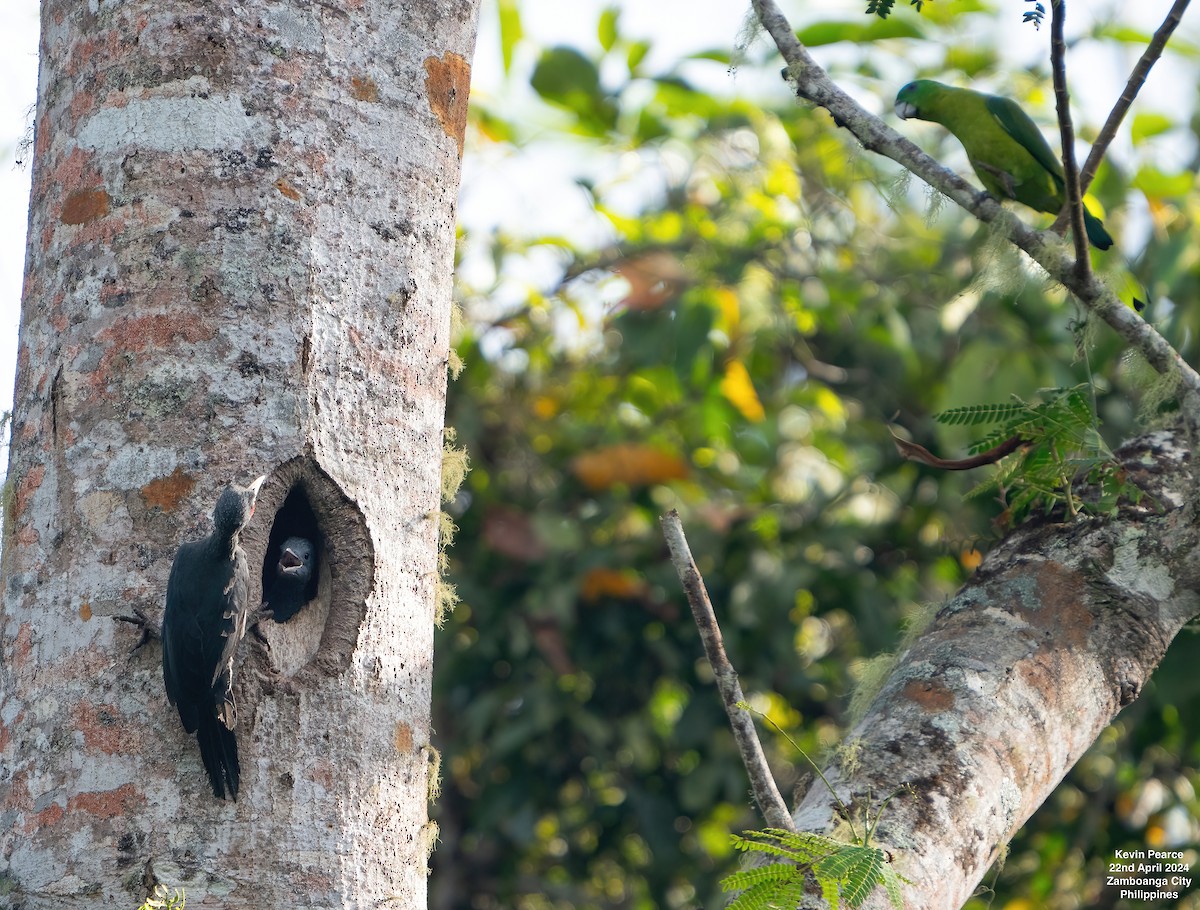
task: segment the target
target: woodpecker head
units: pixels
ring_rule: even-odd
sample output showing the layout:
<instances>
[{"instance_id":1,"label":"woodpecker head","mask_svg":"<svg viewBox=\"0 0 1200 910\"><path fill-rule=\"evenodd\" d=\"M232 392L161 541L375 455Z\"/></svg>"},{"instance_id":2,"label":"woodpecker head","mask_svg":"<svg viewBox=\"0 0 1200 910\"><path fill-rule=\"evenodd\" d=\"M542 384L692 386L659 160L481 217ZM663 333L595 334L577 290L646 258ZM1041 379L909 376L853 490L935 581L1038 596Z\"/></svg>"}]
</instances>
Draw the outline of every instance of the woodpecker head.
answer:
<instances>
[{"instance_id":1,"label":"woodpecker head","mask_svg":"<svg viewBox=\"0 0 1200 910\"><path fill-rule=\"evenodd\" d=\"M314 549L312 543L306 539L298 537L290 537L283 543L281 550L281 557L277 566L277 573L282 578L291 578L302 581L307 581L311 576L313 565Z\"/></svg>"},{"instance_id":2,"label":"woodpecker head","mask_svg":"<svg viewBox=\"0 0 1200 910\"><path fill-rule=\"evenodd\" d=\"M266 477L264 474L245 487L231 483L222 493L214 509L213 516L214 525L218 532L232 534L241 530L248 523L254 512L256 497Z\"/></svg>"}]
</instances>

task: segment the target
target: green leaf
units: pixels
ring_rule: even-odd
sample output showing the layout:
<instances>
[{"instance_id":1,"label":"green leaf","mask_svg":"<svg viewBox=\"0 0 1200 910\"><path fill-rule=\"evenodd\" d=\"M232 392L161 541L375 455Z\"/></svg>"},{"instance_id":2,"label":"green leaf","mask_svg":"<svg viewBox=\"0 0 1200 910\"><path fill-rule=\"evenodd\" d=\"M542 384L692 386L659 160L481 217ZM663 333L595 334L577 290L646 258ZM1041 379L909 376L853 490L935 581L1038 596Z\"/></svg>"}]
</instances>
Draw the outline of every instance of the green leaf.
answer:
<instances>
[{"instance_id":1,"label":"green leaf","mask_svg":"<svg viewBox=\"0 0 1200 910\"><path fill-rule=\"evenodd\" d=\"M616 125L616 108L612 101L601 89L599 72L595 63L572 47L554 47L543 52L530 78L530 84L541 97L576 114L577 118L576 130L586 135L603 136Z\"/></svg>"},{"instance_id":2,"label":"green leaf","mask_svg":"<svg viewBox=\"0 0 1200 910\"><path fill-rule=\"evenodd\" d=\"M921 28L915 22L905 18L877 19L867 24L855 21L834 21L817 23L802 29L797 33L799 38L806 46L813 47L842 42L863 43L894 38L923 38L924 34Z\"/></svg>"},{"instance_id":3,"label":"green leaf","mask_svg":"<svg viewBox=\"0 0 1200 910\"><path fill-rule=\"evenodd\" d=\"M499 0L498 9L500 40L504 73L508 75L511 70L514 48L523 36L518 0Z\"/></svg>"},{"instance_id":4,"label":"green leaf","mask_svg":"<svg viewBox=\"0 0 1200 910\"><path fill-rule=\"evenodd\" d=\"M1145 166L1139 169L1132 182L1133 186L1140 190L1149 198L1154 200L1182 198L1190 194L1194 183L1194 176L1189 172L1170 174L1164 172L1153 166Z\"/></svg>"},{"instance_id":5,"label":"green leaf","mask_svg":"<svg viewBox=\"0 0 1200 910\"><path fill-rule=\"evenodd\" d=\"M598 39L602 49L606 52L610 51L616 43L618 36L618 28L620 13L619 7L608 7L601 13L598 24Z\"/></svg>"},{"instance_id":6,"label":"green leaf","mask_svg":"<svg viewBox=\"0 0 1200 910\"><path fill-rule=\"evenodd\" d=\"M596 65L579 51L572 47L560 46L544 51L535 67L530 79L531 86L545 99L560 102L576 94L591 96L598 94L600 87L599 73Z\"/></svg>"},{"instance_id":7,"label":"green leaf","mask_svg":"<svg viewBox=\"0 0 1200 910\"><path fill-rule=\"evenodd\" d=\"M1015 403L990 404L974 405L948 409L932 416L935 421L947 425L975 426L1007 420L1022 413L1026 410L1023 405Z\"/></svg>"},{"instance_id":8,"label":"green leaf","mask_svg":"<svg viewBox=\"0 0 1200 910\"><path fill-rule=\"evenodd\" d=\"M647 41L642 40L630 42L627 58L627 65L631 74L636 74L641 64L651 49L651 44Z\"/></svg>"},{"instance_id":9,"label":"green leaf","mask_svg":"<svg viewBox=\"0 0 1200 910\"><path fill-rule=\"evenodd\" d=\"M904 903L901 884L904 880L895 870L890 863L885 863L881 871L882 882L891 903L897 910L904 910Z\"/></svg>"},{"instance_id":10,"label":"green leaf","mask_svg":"<svg viewBox=\"0 0 1200 910\"><path fill-rule=\"evenodd\" d=\"M1140 145L1149 138L1159 135L1173 129L1176 125L1174 120L1163 113L1149 112L1135 114L1131 126L1131 139L1134 146Z\"/></svg>"},{"instance_id":11,"label":"green leaf","mask_svg":"<svg viewBox=\"0 0 1200 910\"><path fill-rule=\"evenodd\" d=\"M722 879L720 884L723 891L745 890L765 882L770 882L779 884L793 880L800 872L799 867L785 863L773 863L764 866L738 871Z\"/></svg>"}]
</instances>

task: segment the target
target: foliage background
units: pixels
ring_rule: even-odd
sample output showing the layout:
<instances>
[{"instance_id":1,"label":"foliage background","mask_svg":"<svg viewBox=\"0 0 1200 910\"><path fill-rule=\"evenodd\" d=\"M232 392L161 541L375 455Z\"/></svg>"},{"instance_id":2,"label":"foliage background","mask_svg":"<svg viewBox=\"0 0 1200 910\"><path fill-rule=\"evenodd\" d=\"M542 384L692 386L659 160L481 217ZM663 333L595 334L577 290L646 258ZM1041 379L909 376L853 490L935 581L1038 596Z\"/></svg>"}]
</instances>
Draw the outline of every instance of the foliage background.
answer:
<instances>
[{"instance_id":1,"label":"foliage background","mask_svg":"<svg viewBox=\"0 0 1200 910\"><path fill-rule=\"evenodd\" d=\"M823 114L794 103L765 47L721 48L670 61L610 9L579 46L540 46L525 34L518 0L499 3L499 43L508 84L474 99L463 208L472 206L472 155L483 185L515 157L536 162L546 178L509 188L511 217L462 229L459 269L464 373L452 389L449 418L474 465L454 510L460 529L450 561L462 603L442 631L436 656L435 728L446 762L431 886L431 908L718 907L717 880L735 868L729 833L760 825L692 624L663 547L656 517L678 507L722 621L728 649L754 702L811 753L828 753L848 729L847 700L869 659L895 646L906 621L951 595L1003 529L1003 504L964 495L986 475L948 476L899 459L888 436L889 420L940 455L964 454L970 432L933 423L931 414L949 407L1038 396L1038 389L1094 382L1102 432L1111 445L1158 418L1143 368L989 233L854 145ZM1014 842L1002 873L989 873L975 907L1123 907L1102 877L1114 850L1197 843L1197 636L1185 631L1143 697L1123 713ZM1154 299L1146 315L1196 362L1196 65L1200 48L1182 32L1165 65L1192 78L1165 91L1153 78L1092 191L1121 250ZM924 75L1018 97L1053 136L1048 50L1033 69L1016 68L989 38L1019 19L1020 7L965 0L897 11L885 22L856 13L813 19L800 36L856 95L882 112L903 82ZM1107 59L1126 72L1148 38L1115 6L1076 37L1071 60ZM901 128L941 159L969 173L959 146L935 126L909 123ZM785 793L798 776L787 744L764 734ZM1106 111L1087 109L1078 128L1087 140ZM527 206L559 214L530 226ZM1096 264L1120 273L1125 264L1112 255ZM1085 96L1100 89L1084 70Z\"/></svg>"}]
</instances>

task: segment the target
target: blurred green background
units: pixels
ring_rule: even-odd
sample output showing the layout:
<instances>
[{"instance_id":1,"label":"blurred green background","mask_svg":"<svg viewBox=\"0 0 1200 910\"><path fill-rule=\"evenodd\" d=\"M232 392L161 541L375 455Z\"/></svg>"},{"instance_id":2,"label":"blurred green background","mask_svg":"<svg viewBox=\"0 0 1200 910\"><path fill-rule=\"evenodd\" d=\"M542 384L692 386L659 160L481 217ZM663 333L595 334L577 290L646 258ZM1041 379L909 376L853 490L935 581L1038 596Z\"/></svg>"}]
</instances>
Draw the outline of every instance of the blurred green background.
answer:
<instances>
[{"instance_id":1,"label":"blurred green background","mask_svg":"<svg viewBox=\"0 0 1200 910\"><path fill-rule=\"evenodd\" d=\"M935 425L930 415L952 406L1037 398L1039 389L1094 382L1101 431L1111 446L1159 418L1148 370L1001 241L856 144L822 112L795 102L766 43L667 54L614 8L601 12L577 46L548 45L531 34L528 5L502 0L482 38L504 72L494 88L474 93L462 204L458 293L464 317L457 344L466 369L451 389L448 418L474 467L451 510L460 528L450 560L461 603L440 633L436 655L435 742L444 754L442 795L432 810L442 830L430 881L432 910L720 906L718 879L736 868L729 833L760 825L697 635L663 546L657 516L678 507L723 626L727 648L751 700L813 755L826 754L845 735L847 704L863 661L895 646L908 615L952 595L1003 531L1003 505L990 497L964 498L989 469L953 476L900 460L888 435L890 421L943 457L966 455L972 429ZM972 908L1126 907L1102 881L1114 849L1196 845L1198 640L1186 629L1143 696L1120 716L1014 841L1003 871L989 873ZM1145 91L1091 191L1124 258L1154 299L1145 315L1197 363L1197 44L1185 29ZM1056 145L1047 33L1020 24L1022 5L965 1L898 7L886 22L855 11L809 11L801 36L847 89L888 118L897 87L922 75L1017 97ZM1129 69L1153 29L1117 3L1072 32L1072 76L1083 88L1077 133L1091 139ZM934 155L970 176L961 147L935 124L898 125ZM778 735L762 734L785 795L797 779L796 756ZM1004 37L1016 28L1035 57L1016 66ZM1123 271L1121 255L1096 255L1098 269Z\"/></svg>"}]
</instances>

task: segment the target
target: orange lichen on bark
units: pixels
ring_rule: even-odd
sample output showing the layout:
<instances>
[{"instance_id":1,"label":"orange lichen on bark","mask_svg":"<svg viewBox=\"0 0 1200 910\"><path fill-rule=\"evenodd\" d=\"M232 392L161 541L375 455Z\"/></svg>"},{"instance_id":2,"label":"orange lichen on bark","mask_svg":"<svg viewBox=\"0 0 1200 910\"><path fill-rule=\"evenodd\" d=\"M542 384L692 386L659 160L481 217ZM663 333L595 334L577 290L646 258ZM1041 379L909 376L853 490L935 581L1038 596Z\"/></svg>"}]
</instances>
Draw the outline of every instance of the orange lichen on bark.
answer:
<instances>
[{"instance_id":1,"label":"orange lichen on bark","mask_svg":"<svg viewBox=\"0 0 1200 910\"><path fill-rule=\"evenodd\" d=\"M140 492L148 508L156 507L167 513L176 510L181 502L189 495L196 485L196 479L177 466L171 475L154 479L142 487Z\"/></svg>"},{"instance_id":2,"label":"orange lichen on bark","mask_svg":"<svg viewBox=\"0 0 1200 910\"><path fill-rule=\"evenodd\" d=\"M955 699L953 692L943 684L927 680L910 680L904 687L902 694L928 711L936 714L954 707Z\"/></svg>"},{"instance_id":3,"label":"orange lichen on bark","mask_svg":"<svg viewBox=\"0 0 1200 910\"><path fill-rule=\"evenodd\" d=\"M62 223L70 225L81 225L101 218L108 214L110 197L103 188L91 190L78 190L69 194L65 200L60 218Z\"/></svg>"},{"instance_id":4,"label":"orange lichen on bark","mask_svg":"<svg viewBox=\"0 0 1200 910\"><path fill-rule=\"evenodd\" d=\"M72 716L75 727L83 736L85 748L111 755L122 752L122 730L117 721L118 715L117 709L110 705L94 705L88 702L77 702L72 709Z\"/></svg>"},{"instance_id":5,"label":"orange lichen on bark","mask_svg":"<svg viewBox=\"0 0 1200 910\"><path fill-rule=\"evenodd\" d=\"M190 311L174 314L160 314L120 319L97 334L97 340L104 343L106 360L124 353L141 351L147 348L160 349L167 348L177 339L190 343L206 340L214 334L212 328L197 320ZM107 370L108 361L101 365Z\"/></svg>"},{"instance_id":6,"label":"orange lichen on bark","mask_svg":"<svg viewBox=\"0 0 1200 910\"><path fill-rule=\"evenodd\" d=\"M61 805L51 804L45 808L27 817L23 825L23 832L27 834L50 827L60 822L65 815L65 811Z\"/></svg>"},{"instance_id":7,"label":"orange lichen on bark","mask_svg":"<svg viewBox=\"0 0 1200 910\"><path fill-rule=\"evenodd\" d=\"M302 195L283 178L279 178L274 185L279 192L287 198L293 201L299 201Z\"/></svg>"},{"instance_id":8,"label":"orange lichen on bark","mask_svg":"<svg viewBox=\"0 0 1200 910\"><path fill-rule=\"evenodd\" d=\"M365 102L374 103L379 102L379 91L375 82L369 76L355 76L351 78L351 94L357 100Z\"/></svg>"},{"instance_id":9,"label":"orange lichen on bark","mask_svg":"<svg viewBox=\"0 0 1200 910\"><path fill-rule=\"evenodd\" d=\"M471 72L469 61L457 54L448 51L441 58L431 57L425 58L424 65L427 73L426 90L431 109L438 119L447 135L457 143L460 159L463 153Z\"/></svg>"},{"instance_id":10,"label":"orange lichen on bark","mask_svg":"<svg viewBox=\"0 0 1200 910\"><path fill-rule=\"evenodd\" d=\"M38 464L32 467L20 478L15 487L12 500L11 517L15 521L19 521L26 511L31 497L41 485L44 479L46 471L45 465Z\"/></svg>"},{"instance_id":11,"label":"orange lichen on bark","mask_svg":"<svg viewBox=\"0 0 1200 910\"><path fill-rule=\"evenodd\" d=\"M121 57L127 52L128 46L127 36L121 31L113 29L102 34L85 37L75 43L67 60L66 72L74 77L86 68L95 72L104 68L94 60L111 60Z\"/></svg>"},{"instance_id":12,"label":"orange lichen on bark","mask_svg":"<svg viewBox=\"0 0 1200 910\"><path fill-rule=\"evenodd\" d=\"M81 793L68 800L68 812L82 811L100 818L113 818L127 814L129 810L129 804L144 804L145 800L133 784L126 784L113 790Z\"/></svg>"},{"instance_id":13,"label":"orange lichen on bark","mask_svg":"<svg viewBox=\"0 0 1200 910\"><path fill-rule=\"evenodd\" d=\"M85 187L94 188L103 182L100 174L93 166L95 155L91 152L76 146L65 154L56 157L51 168L39 182L39 186L47 188L57 187L66 190L70 188Z\"/></svg>"},{"instance_id":14,"label":"orange lichen on bark","mask_svg":"<svg viewBox=\"0 0 1200 910\"><path fill-rule=\"evenodd\" d=\"M309 779L328 790L332 788L336 779L335 769L332 763L327 759L319 759L309 770L307 775Z\"/></svg>"},{"instance_id":15,"label":"orange lichen on bark","mask_svg":"<svg viewBox=\"0 0 1200 910\"><path fill-rule=\"evenodd\" d=\"M398 752L406 754L412 750L413 740L413 733L412 728L408 723L401 722L396 725L394 737L395 744Z\"/></svg>"},{"instance_id":16,"label":"orange lichen on bark","mask_svg":"<svg viewBox=\"0 0 1200 910\"><path fill-rule=\"evenodd\" d=\"M1039 603L1035 609L1021 609L1022 617L1032 626L1042 629L1058 640L1052 643L1050 647L1059 647L1063 638L1071 647L1082 647L1086 645L1095 619L1081 600L1087 583L1082 575L1053 562L1045 562L1038 568L1034 579Z\"/></svg>"},{"instance_id":17,"label":"orange lichen on bark","mask_svg":"<svg viewBox=\"0 0 1200 910\"><path fill-rule=\"evenodd\" d=\"M92 616L92 612L90 604L88 601L84 601L81 605L79 611L80 618L85 622L89 621Z\"/></svg>"}]
</instances>

